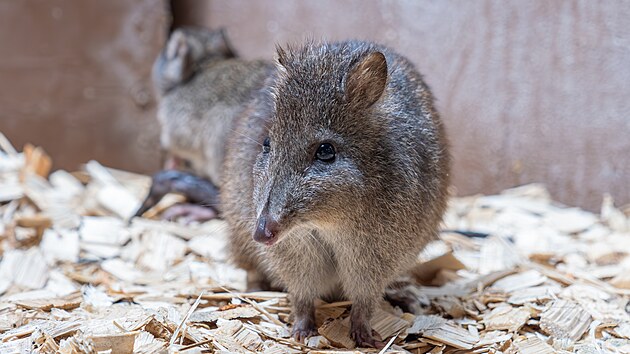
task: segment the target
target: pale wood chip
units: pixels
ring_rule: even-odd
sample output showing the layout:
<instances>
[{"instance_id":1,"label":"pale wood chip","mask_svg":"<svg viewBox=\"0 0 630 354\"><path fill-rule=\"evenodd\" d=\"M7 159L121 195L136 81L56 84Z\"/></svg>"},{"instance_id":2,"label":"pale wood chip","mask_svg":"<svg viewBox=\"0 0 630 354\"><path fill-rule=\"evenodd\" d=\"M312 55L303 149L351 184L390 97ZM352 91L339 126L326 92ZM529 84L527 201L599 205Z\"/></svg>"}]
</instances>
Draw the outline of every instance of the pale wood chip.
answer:
<instances>
[{"instance_id":1,"label":"pale wood chip","mask_svg":"<svg viewBox=\"0 0 630 354\"><path fill-rule=\"evenodd\" d=\"M316 336L312 336L308 338L306 342L306 346L312 348L319 348L317 349L327 348L331 346L331 345L330 341L323 336L322 335L318 335Z\"/></svg>"},{"instance_id":2,"label":"pale wood chip","mask_svg":"<svg viewBox=\"0 0 630 354\"><path fill-rule=\"evenodd\" d=\"M29 174L35 174L42 177L47 177L52 167L52 160L41 147L36 147L31 144L26 144L23 149L23 153L25 157L25 162L22 171L22 176Z\"/></svg>"},{"instance_id":3,"label":"pale wood chip","mask_svg":"<svg viewBox=\"0 0 630 354\"><path fill-rule=\"evenodd\" d=\"M562 300L555 300L550 305L541 315L540 322L540 328L547 334L559 338L567 338L572 341L578 341L588 329L592 319L589 313L584 310L581 306L573 302Z\"/></svg>"},{"instance_id":4,"label":"pale wood chip","mask_svg":"<svg viewBox=\"0 0 630 354\"><path fill-rule=\"evenodd\" d=\"M62 354L95 354L97 353L94 349L92 341L88 338L82 335L76 335L69 338L60 340L59 348L59 353Z\"/></svg>"},{"instance_id":5,"label":"pale wood chip","mask_svg":"<svg viewBox=\"0 0 630 354\"><path fill-rule=\"evenodd\" d=\"M254 352L259 352L263 345L263 340L258 334L251 330L245 327L244 327L234 335L234 339L239 343L245 348Z\"/></svg>"},{"instance_id":6,"label":"pale wood chip","mask_svg":"<svg viewBox=\"0 0 630 354\"><path fill-rule=\"evenodd\" d=\"M242 306L222 311L210 310L211 311L202 310L194 312L189 318L189 322L202 322L213 323L220 319L228 320L241 318L246 319L259 318L260 314L258 310L250 306Z\"/></svg>"},{"instance_id":7,"label":"pale wood chip","mask_svg":"<svg viewBox=\"0 0 630 354\"><path fill-rule=\"evenodd\" d=\"M113 353L130 354L134 352L134 345L136 337L139 332L128 332L128 333L97 336L90 336L89 338L92 342L96 351L104 351L109 350Z\"/></svg>"},{"instance_id":8,"label":"pale wood chip","mask_svg":"<svg viewBox=\"0 0 630 354\"><path fill-rule=\"evenodd\" d=\"M601 210L601 220L607 224L610 228L618 232L630 232L630 217L626 216L621 210L615 207L613 198L610 194L606 193L603 198Z\"/></svg>"},{"instance_id":9,"label":"pale wood chip","mask_svg":"<svg viewBox=\"0 0 630 354\"><path fill-rule=\"evenodd\" d=\"M512 274L516 273L518 271L515 269L511 269L507 270L504 270L492 272L488 274L483 275L472 280L466 285L467 291L471 292L485 288L499 280L503 278ZM453 295L457 296L456 294Z\"/></svg>"},{"instance_id":10,"label":"pale wood chip","mask_svg":"<svg viewBox=\"0 0 630 354\"><path fill-rule=\"evenodd\" d=\"M521 289L513 291L507 301L511 304L516 305L522 305L527 303L543 301L552 299L561 291L560 287L552 285L541 285L543 286L538 286Z\"/></svg>"},{"instance_id":11,"label":"pale wood chip","mask_svg":"<svg viewBox=\"0 0 630 354\"><path fill-rule=\"evenodd\" d=\"M568 234L580 232L589 228L597 222L597 218L592 213L576 208L556 208L544 214L545 222L546 224L555 229Z\"/></svg>"},{"instance_id":12,"label":"pale wood chip","mask_svg":"<svg viewBox=\"0 0 630 354\"><path fill-rule=\"evenodd\" d=\"M112 217L97 217L90 216L82 218L80 231L81 241L89 243L120 246L126 243L130 237L130 233L126 228L122 220Z\"/></svg>"},{"instance_id":13,"label":"pale wood chip","mask_svg":"<svg viewBox=\"0 0 630 354\"><path fill-rule=\"evenodd\" d=\"M529 270L527 271L511 275L498 280L493 284L492 283L492 288L499 289L507 293L510 293L514 291L532 287L540 285L544 283L548 278L539 272L535 270Z\"/></svg>"},{"instance_id":14,"label":"pale wood chip","mask_svg":"<svg viewBox=\"0 0 630 354\"><path fill-rule=\"evenodd\" d=\"M44 287L49 277L49 269L39 248L34 247L25 251L16 249L7 251L4 253L0 267L0 278L11 280L15 284L22 286L29 289L40 289Z\"/></svg>"},{"instance_id":15,"label":"pale wood chip","mask_svg":"<svg viewBox=\"0 0 630 354\"><path fill-rule=\"evenodd\" d=\"M623 338L630 339L630 323L626 322L625 322L615 326L612 330L612 332L617 336Z\"/></svg>"},{"instance_id":16,"label":"pale wood chip","mask_svg":"<svg viewBox=\"0 0 630 354\"><path fill-rule=\"evenodd\" d=\"M439 328L431 328L424 331L422 336L452 346L458 349L470 349L479 341L479 337L470 333L470 332L454 324L448 322Z\"/></svg>"},{"instance_id":17,"label":"pale wood chip","mask_svg":"<svg viewBox=\"0 0 630 354\"><path fill-rule=\"evenodd\" d=\"M298 349L294 348L284 344L273 342L269 342L267 348L261 353L266 354L297 354L302 353L305 351ZM312 350L311 352L308 353L312 353Z\"/></svg>"},{"instance_id":18,"label":"pale wood chip","mask_svg":"<svg viewBox=\"0 0 630 354\"><path fill-rule=\"evenodd\" d=\"M316 308L316 325L321 326L326 320L339 318L347 309L343 307L320 307L322 306Z\"/></svg>"},{"instance_id":19,"label":"pale wood chip","mask_svg":"<svg viewBox=\"0 0 630 354\"><path fill-rule=\"evenodd\" d=\"M80 249L79 234L75 231L64 230L62 233L55 230L49 229L44 232L40 246L42 252L48 261L52 264L59 261L78 262Z\"/></svg>"},{"instance_id":20,"label":"pale wood chip","mask_svg":"<svg viewBox=\"0 0 630 354\"><path fill-rule=\"evenodd\" d=\"M227 247L229 243L229 237L227 234L227 228L223 231L218 230L212 234L197 235L188 241L188 247L194 252L211 260L218 261L227 261Z\"/></svg>"},{"instance_id":21,"label":"pale wood chip","mask_svg":"<svg viewBox=\"0 0 630 354\"><path fill-rule=\"evenodd\" d=\"M201 299L212 301L231 300L235 298L243 298L258 301L263 301L272 299L277 298L285 298L289 295L286 293L267 291L261 291L257 292L243 293L238 292L220 293L204 294Z\"/></svg>"},{"instance_id":22,"label":"pale wood chip","mask_svg":"<svg viewBox=\"0 0 630 354\"><path fill-rule=\"evenodd\" d=\"M411 326L407 331L407 333L412 334L420 334L429 329L434 329L442 327L446 324L447 320L439 316L431 315L427 316L423 315L418 315L414 320Z\"/></svg>"},{"instance_id":23,"label":"pale wood chip","mask_svg":"<svg viewBox=\"0 0 630 354\"><path fill-rule=\"evenodd\" d=\"M101 263L101 268L105 271L122 280L132 282L142 277L145 274L133 266L135 265L128 262L124 262L124 261L118 258L115 258L106 260Z\"/></svg>"},{"instance_id":24,"label":"pale wood chip","mask_svg":"<svg viewBox=\"0 0 630 354\"><path fill-rule=\"evenodd\" d=\"M378 333L382 340L385 340L390 337L404 330L410 326L409 322L403 319L398 316L393 315L381 309L377 309L373 315L371 322L372 329Z\"/></svg>"},{"instance_id":25,"label":"pale wood chip","mask_svg":"<svg viewBox=\"0 0 630 354\"><path fill-rule=\"evenodd\" d=\"M248 353L254 353L254 352L244 347L240 342L236 340L236 336L244 329L242 322L235 320L224 320L220 319L217 321L218 329L215 334L215 342L218 347L222 347L229 352ZM247 333L246 336L247 339Z\"/></svg>"},{"instance_id":26,"label":"pale wood chip","mask_svg":"<svg viewBox=\"0 0 630 354\"><path fill-rule=\"evenodd\" d=\"M439 345L442 343L450 345L459 349L471 349L475 343L479 340L478 336L472 334L468 331L457 325L448 321L441 317L432 315L430 316L425 316L421 315L416 317L410 328L406 332L410 334L419 334L426 338L437 341Z\"/></svg>"},{"instance_id":27,"label":"pale wood chip","mask_svg":"<svg viewBox=\"0 0 630 354\"><path fill-rule=\"evenodd\" d=\"M487 346L491 344L499 343L504 342L511 339L515 335L512 333L507 333L506 331L492 330L487 330L480 336L480 340L476 343L475 347L480 347Z\"/></svg>"},{"instance_id":28,"label":"pale wood chip","mask_svg":"<svg viewBox=\"0 0 630 354\"><path fill-rule=\"evenodd\" d=\"M142 230L151 229L157 230L163 232L167 232L177 236L186 240L189 240L196 236L208 235L209 231L205 224L194 226L187 226L174 222L162 220L153 220L137 217L132 219L132 227ZM225 221L217 221L223 223Z\"/></svg>"},{"instance_id":29,"label":"pale wood chip","mask_svg":"<svg viewBox=\"0 0 630 354\"><path fill-rule=\"evenodd\" d=\"M24 192L23 188L19 182L15 181L15 182L4 183L0 183L0 203L2 203L22 198L24 196Z\"/></svg>"},{"instance_id":30,"label":"pale wood chip","mask_svg":"<svg viewBox=\"0 0 630 354\"><path fill-rule=\"evenodd\" d=\"M27 353L31 353L33 349L32 346L32 340L28 337L9 341L8 342L0 343L0 353L9 353L13 354L14 353L18 354Z\"/></svg>"},{"instance_id":31,"label":"pale wood chip","mask_svg":"<svg viewBox=\"0 0 630 354\"><path fill-rule=\"evenodd\" d=\"M138 266L147 269L158 271L165 271L173 266L173 264L183 258L187 250L187 246L185 241L169 233L152 230L143 234L140 246L140 254L136 262Z\"/></svg>"},{"instance_id":32,"label":"pale wood chip","mask_svg":"<svg viewBox=\"0 0 630 354\"><path fill-rule=\"evenodd\" d=\"M531 314L529 309L522 307L512 307L508 305L504 305L496 308L483 316L483 322L485 325L486 330L506 330L509 332L516 332L531 318Z\"/></svg>"},{"instance_id":33,"label":"pale wood chip","mask_svg":"<svg viewBox=\"0 0 630 354\"><path fill-rule=\"evenodd\" d=\"M97 200L101 206L118 216L124 220L128 220L134 215L141 205L141 200L136 197L136 196L123 186L115 184L109 184L100 189L97 195Z\"/></svg>"},{"instance_id":34,"label":"pale wood chip","mask_svg":"<svg viewBox=\"0 0 630 354\"><path fill-rule=\"evenodd\" d=\"M67 198L75 197L80 195L85 189L84 185L74 176L66 171L62 170L58 170L50 174L49 179L50 183L54 188L56 193L63 194Z\"/></svg>"},{"instance_id":35,"label":"pale wood chip","mask_svg":"<svg viewBox=\"0 0 630 354\"><path fill-rule=\"evenodd\" d=\"M355 347L355 342L350 337L350 329L349 318L344 319L336 319L329 322L323 324L318 330L319 334L327 338L332 344L336 346L350 349Z\"/></svg>"},{"instance_id":36,"label":"pale wood chip","mask_svg":"<svg viewBox=\"0 0 630 354\"><path fill-rule=\"evenodd\" d=\"M541 340L541 339L534 335L528 335L521 339L515 340L513 344L518 349L520 354L553 354L557 352L549 345Z\"/></svg>"},{"instance_id":37,"label":"pale wood chip","mask_svg":"<svg viewBox=\"0 0 630 354\"><path fill-rule=\"evenodd\" d=\"M410 270L410 274L420 283L429 284L433 278L437 275L438 271L445 269L456 271L465 268L464 264L455 257L451 251L447 253L423 263L418 263Z\"/></svg>"},{"instance_id":38,"label":"pale wood chip","mask_svg":"<svg viewBox=\"0 0 630 354\"><path fill-rule=\"evenodd\" d=\"M478 271L482 274L487 274L493 272L505 270L509 269L521 263L521 256L516 251L503 237L495 236L490 236L484 242L480 250L480 261Z\"/></svg>"},{"instance_id":39,"label":"pale wood chip","mask_svg":"<svg viewBox=\"0 0 630 354\"><path fill-rule=\"evenodd\" d=\"M59 347L55 340L49 335L45 333L40 332L36 332L31 335L31 341L40 353L56 353L59 349Z\"/></svg>"},{"instance_id":40,"label":"pale wood chip","mask_svg":"<svg viewBox=\"0 0 630 354\"><path fill-rule=\"evenodd\" d=\"M81 292L76 292L67 296L55 298L24 300L15 301L14 303L19 306L28 309L34 310L49 311L53 308L57 308L65 310L70 310L79 307L83 299Z\"/></svg>"},{"instance_id":41,"label":"pale wood chip","mask_svg":"<svg viewBox=\"0 0 630 354\"><path fill-rule=\"evenodd\" d=\"M621 289L630 289L630 272L624 271L624 272L617 275L611 280L610 279L610 284L615 287Z\"/></svg>"}]
</instances>

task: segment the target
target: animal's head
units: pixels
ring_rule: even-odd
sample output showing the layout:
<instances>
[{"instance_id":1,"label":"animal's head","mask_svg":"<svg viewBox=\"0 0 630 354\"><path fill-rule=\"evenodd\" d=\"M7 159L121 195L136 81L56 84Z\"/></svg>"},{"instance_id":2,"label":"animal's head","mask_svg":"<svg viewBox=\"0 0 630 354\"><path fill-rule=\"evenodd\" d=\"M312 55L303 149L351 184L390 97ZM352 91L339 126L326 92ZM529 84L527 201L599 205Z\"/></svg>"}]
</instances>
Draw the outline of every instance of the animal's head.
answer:
<instances>
[{"instance_id":1,"label":"animal's head","mask_svg":"<svg viewBox=\"0 0 630 354\"><path fill-rule=\"evenodd\" d=\"M174 87L188 80L202 62L214 59L220 60L232 58L236 56L230 45L225 33L225 29L214 30L198 27L185 27L174 30L168 40L165 47L159 55L154 64L153 69L153 78L156 89L162 94L168 91Z\"/></svg>"},{"instance_id":2,"label":"animal's head","mask_svg":"<svg viewBox=\"0 0 630 354\"><path fill-rule=\"evenodd\" d=\"M254 201L257 208L257 225L254 235L254 240L271 245L291 230L303 226L330 228L343 222L353 210L367 198L366 184L370 176L378 175L388 154L381 141L386 126L378 102L384 94L388 79L388 70L385 55L373 48L352 48L343 45L309 45L297 50L278 50L277 76L271 90L273 109L268 121L268 136L260 142L261 148L254 167Z\"/></svg>"}]
</instances>

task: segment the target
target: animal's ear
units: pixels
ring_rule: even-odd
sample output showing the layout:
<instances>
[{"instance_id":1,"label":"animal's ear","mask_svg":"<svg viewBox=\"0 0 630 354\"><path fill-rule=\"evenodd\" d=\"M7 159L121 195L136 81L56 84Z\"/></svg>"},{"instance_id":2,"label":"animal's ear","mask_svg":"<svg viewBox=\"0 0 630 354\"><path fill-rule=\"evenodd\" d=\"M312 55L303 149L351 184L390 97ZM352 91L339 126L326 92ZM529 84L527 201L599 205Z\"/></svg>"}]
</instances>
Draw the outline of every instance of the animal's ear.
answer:
<instances>
[{"instance_id":1,"label":"animal's ear","mask_svg":"<svg viewBox=\"0 0 630 354\"><path fill-rule=\"evenodd\" d=\"M287 65L289 58L286 50L279 46L276 46L276 54L275 58L276 64L276 78L286 77L287 73Z\"/></svg>"},{"instance_id":2,"label":"animal's ear","mask_svg":"<svg viewBox=\"0 0 630 354\"><path fill-rule=\"evenodd\" d=\"M170 61L177 59L184 61L190 50L189 45L187 42L186 36L181 30L175 30L172 34L168 41L166 51L166 59Z\"/></svg>"},{"instance_id":3,"label":"animal's ear","mask_svg":"<svg viewBox=\"0 0 630 354\"><path fill-rule=\"evenodd\" d=\"M285 67L287 63L287 52L281 47L277 45L276 48L276 54L275 58L278 64L282 66L283 67Z\"/></svg>"},{"instance_id":4,"label":"animal's ear","mask_svg":"<svg viewBox=\"0 0 630 354\"><path fill-rule=\"evenodd\" d=\"M372 106L382 95L387 83L388 68L385 56L380 52L374 52L366 55L362 58L350 70L345 79L344 94L346 101L360 108L366 108Z\"/></svg>"},{"instance_id":5,"label":"animal's ear","mask_svg":"<svg viewBox=\"0 0 630 354\"><path fill-rule=\"evenodd\" d=\"M169 90L187 80L192 73L191 54L191 48L187 38L184 32L176 29L171 35L165 47L156 60L152 69L152 73L154 85L158 93L163 94Z\"/></svg>"},{"instance_id":6,"label":"animal's ear","mask_svg":"<svg viewBox=\"0 0 630 354\"><path fill-rule=\"evenodd\" d=\"M236 57L236 53L235 53L229 40L226 33L226 29L222 27L215 31L213 31L212 35L209 39L206 49L207 53L219 53L226 58L232 58Z\"/></svg>"}]
</instances>

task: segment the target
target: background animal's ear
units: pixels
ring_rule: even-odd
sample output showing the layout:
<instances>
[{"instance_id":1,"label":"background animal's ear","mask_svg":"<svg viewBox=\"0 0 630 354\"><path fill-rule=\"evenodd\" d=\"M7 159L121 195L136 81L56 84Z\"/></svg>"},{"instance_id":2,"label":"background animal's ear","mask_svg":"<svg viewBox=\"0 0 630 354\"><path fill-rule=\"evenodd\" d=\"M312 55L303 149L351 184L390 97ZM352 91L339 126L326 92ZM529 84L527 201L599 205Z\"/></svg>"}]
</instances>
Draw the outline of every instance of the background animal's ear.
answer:
<instances>
[{"instance_id":1,"label":"background animal's ear","mask_svg":"<svg viewBox=\"0 0 630 354\"><path fill-rule=\"evenodd\" d=\"M191 48L186 35L183 31L177 30L171 34L164 50L158 57L155 62L152 70L152 74L154 86L159 94L164 94L169 90L187 80L192 73L191 52Z\"/></svg>"},{"instance_id":2,"label":"background animal's ear","mask_svg":"<svg viewBox=\"0 0 630 354\"><path fill-rule=\"evenodd\" d=\"M227 36L225 28L220 28L213 32L207 44L207 48L206 49L207 53L215 53L220 54L226 58L233 58L237 56Z\"/></svg>"},{"instance_id":3,"label":"background animal's ear","mask_svg":"<svg viewBox=\"0 0 630 354\"><path fill-rule=\"evenodd\" d=\"M188 54L190 49L187 41L186 36L182 31L176 30L172 34L168 41L166 51L166 59L170 61L178 59L183 61Z\"/></svg>"},{"instance_id":4,"label":"background animal's ear","mask_svg":"<svg viewBox=\"0 0 630 354\"><path fill-rule=\"evenodd\" d=\"M350 70L345 79L344 91L347 102L361 108L367 108L374 104L381 96L387 84L387 64L385 56L380 52L373 52L365 56Z\"/></svg>"}]
</instances>

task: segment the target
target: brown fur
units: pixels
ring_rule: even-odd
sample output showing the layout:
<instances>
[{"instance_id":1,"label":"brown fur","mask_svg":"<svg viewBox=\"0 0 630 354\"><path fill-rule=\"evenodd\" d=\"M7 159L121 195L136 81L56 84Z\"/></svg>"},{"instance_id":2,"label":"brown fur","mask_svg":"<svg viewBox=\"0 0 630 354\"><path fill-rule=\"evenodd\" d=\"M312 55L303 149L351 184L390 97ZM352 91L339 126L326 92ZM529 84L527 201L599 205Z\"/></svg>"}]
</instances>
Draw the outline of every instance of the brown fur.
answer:
<instances>
[{"instance_id":1,"label":"brown fur","mask_svg":"<svg viewBox=\"0 0 630 354\"><path fill-rule=\"evenodd\" d=\"M414 263L417 254L428 242L436 237L447 198L449 158L442 124L434 107L432 95L411 63L387 48L366 42L351 41L331 44L308 43L302 47L278 51L277 69L234 126L235 132L229 136L221 193L225 216L233 234L231 253L236 263L250 271L250 280L264 283L267 278L286 287L292 296L295 316L294 335L300 339L314 332L314 300L319 297L341 295L352 300L351 333L358 345L375 345L369 322L376 302L381 298L387 285ZM269 246L253 241L252 236L260 218L272 220L280 227L273 232L278 241ZM337 151L333 162L324 162L313 158L321 142L331 142ZM263 152L262 144L268 136L270 143L269 152Z\"/></svg>"}]
</instances>

